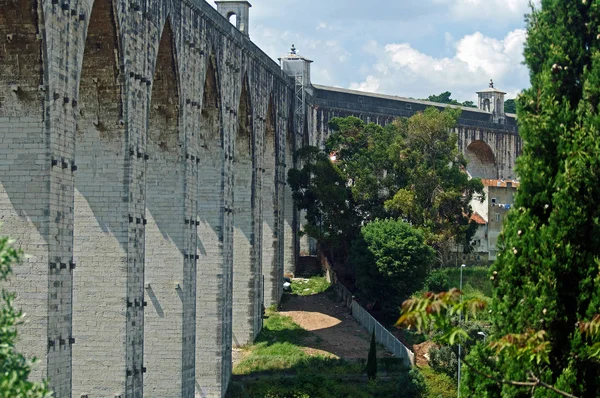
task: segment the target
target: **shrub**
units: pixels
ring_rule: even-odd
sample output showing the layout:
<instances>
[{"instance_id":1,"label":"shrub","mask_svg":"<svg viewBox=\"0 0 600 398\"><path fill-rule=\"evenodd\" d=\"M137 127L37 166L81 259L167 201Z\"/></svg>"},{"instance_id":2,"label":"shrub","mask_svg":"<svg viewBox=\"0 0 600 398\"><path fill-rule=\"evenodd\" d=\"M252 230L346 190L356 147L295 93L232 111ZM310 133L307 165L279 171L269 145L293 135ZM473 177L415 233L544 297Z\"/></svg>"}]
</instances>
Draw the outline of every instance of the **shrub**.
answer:
<instances>
[{"instance_id":1,"label":"shrub","mask_svg":"<svg viewBox=\"0 0 600 398\"><path fill-rule=\"evenodd\" d=\"M407 223L399 220L385 219L387 220L376 220L362 227L358 238L353 242L350 258L356 274L356 283L367 299L380 302L385 309L397 312L400 303L421 287L430 265L434 259L434 250L424 243L424 238L421 232Z\"/></svg>"},{"instance_id":2,"label":"shrub","mask_svg":"<svg viewBox=\"0 0 600 398\"><path fill-rule=\"evenodd\" d=\"M450 286L450 279L447 272L443 269L439 269L431 272L427 277L424 284L424 289L431 292L438 293L449 290Z\"/></svg>"},{"instance_id":3,"label":"shrub","mask_svg":"<svg viewBox=\"0 0 600 398\"><path fill-rule=\"evenodd\" d=\"M434 371L448 375L452 380L456 380L457 376L457 368L458 364L457 355L454 348L449 346L438 347L434 346L430 348L429 353L430 358L429 363L430 366Z\"/></svg>"},{"instance_id":4,"label":"shrub","mask_svg":"<svg viewBox=\"0 0 600 398\"><path fill-rule=\"evenodd\" d=\"M426 381L422 374L414 367L409 370L410 371L404 373L398 378L397 385L397 392L395 395L396 397L411 398L420 398L425 396L427 389Z\"/></svg>"}]
</instances>

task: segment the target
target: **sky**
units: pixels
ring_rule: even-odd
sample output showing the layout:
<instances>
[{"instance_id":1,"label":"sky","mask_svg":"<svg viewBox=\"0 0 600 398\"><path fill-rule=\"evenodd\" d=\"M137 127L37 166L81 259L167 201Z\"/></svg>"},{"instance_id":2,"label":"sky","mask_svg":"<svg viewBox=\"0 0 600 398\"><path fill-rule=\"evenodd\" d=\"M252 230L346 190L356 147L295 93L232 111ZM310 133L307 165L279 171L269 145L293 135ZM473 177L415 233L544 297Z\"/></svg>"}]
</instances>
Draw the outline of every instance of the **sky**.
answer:
<instances>
[{"instance_id":1,"label":"sky","mask_svg":"<svg viewBox=\"0 0 600 398\"><path fill-rule=\"evenodd\" d=\"M446 91L452 92L452 98L462 101L476 100L476 91L487 88L490 78L494 81L495 87L508 93L506 98L513 98L523 89L529 87L529 74L522 55L526 35L524 15L529 12L528 0L344 0L251 0L249 31L251 40L274 60L289 52L292 43L296 46L298 53L312 60L312 83L415 98L423 98Z\"/></svg>"}]
</instances>

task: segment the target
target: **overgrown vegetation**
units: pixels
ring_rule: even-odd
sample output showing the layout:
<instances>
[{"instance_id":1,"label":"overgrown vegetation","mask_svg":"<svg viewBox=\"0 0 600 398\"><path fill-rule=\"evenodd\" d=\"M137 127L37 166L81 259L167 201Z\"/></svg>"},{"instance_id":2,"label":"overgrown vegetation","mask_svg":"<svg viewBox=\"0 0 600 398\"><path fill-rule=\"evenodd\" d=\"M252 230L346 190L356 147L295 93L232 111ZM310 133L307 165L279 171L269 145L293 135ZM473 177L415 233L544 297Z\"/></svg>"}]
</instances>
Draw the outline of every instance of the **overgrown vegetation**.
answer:
<instances>
[{"instance_id":1,"label":"overgrown vegetation","mask_svg":"<svg viewBox=\"0 0 600 398\"><path fill-rule=\"evenodd\" d=\"M302 148L297 154L303 168L289 170L288 181L298 208L307 211L305 232L319 241L322 247L339 262L345 262L352 241L358 237L361 227L376 219L392 218L405 220L422 233L426 243L436 250L438 263L447 263L452 240L469 240L476 228L468 222L472 212L470 204L474 194L483 195L483 186L479 179L470 179L464 171L466 160L457 148L457 135L452 132L461 111L449 108L441 112L433 107L407 119L399 119L385 128L372 123L366 124L356 117L334 118L328 124L334 132L327 140L325 152L313 147ZM331 161L330 154L335 154L335 161Z\"/></svg>"},{"instance_id":2,"label":"overgrown vegetation","mask_svg":"<svg viewBox=\"0 0 600 398\"><path fill-rule=\"evenodd\" d=\"M431 95L424 100L437 103L454 105L461 106L477 108L473 101L468 101L460 102L451 98L451 92L446 91L437 95Z\"/></svg>"},{"instance_id":3,"label":"overgrown vegetation","mask_svg":"<svg viewBox=\"0 0 600 398\"><path fill-rule=\"evenodd\" d=\"M600 211L600 142L599 138L600 124L600 3L588 1L569 2L559 1L544 1L540 10L533 10L527 21L528 35L524 55L529 68L532 87L524 91L517 100L517 113L524 146L517 165L521 183L515 199L515 210L510 212L499 242L500 252L492 270L494 288L492 307L493 333L490 344L472 352L467 361L473 364L464 375L465 389L474 397L484 392L490 396L513 396L529 393L534 396L565 396L600 397ZM509 380L528 384L502 383L497 380Z\"/></svg>"},{"instance_id":4,"label":"overgrown vegetation","mask_svg":"<svg viewBox=\"0 0 600 398\"><path fill-rule=\"evenodd\" d=\"M356 276L356 284L360 289L362 296L371 302L378 302L390 312L396 314L402 301L410 296L416 288L420 287L427 274L434 257L433 249L425 244L423 234L405 222L398 220L390 219L386 220L376 220L364 226L357 239L353 242L350 254L350 261Z\"/></svg>"},{"instance_id":5,"label":"overgrown vegetation","mask_svg":"<svg viewBox=\"0 0 600 398\"><path fill-rule=\"evenodd\" d=\"M455 381L445 374L437 372L429 367L424 367L419 370L427 387L425 398L455 398L457 395L457 390Z\"/></svg>"},{"instance_id":6,"label":"overgrown vegetation","mask_svg":"<svg viewBox=\"0 0 600 398\"><path fill-rule=\"evenodd\" d=\"M369 381L367 371L369 367L367 357L373 362L375 350L365 351L365 358L358 360L342 360L325 351L315 354L314 350L319 348L319 342L312 333L301 328L289 317L281 315L273 308L269 308L264 326L255 344L246 348L245 356L234 369L234 379L230 385L227 396L231 398L278 397L308 397L312 398L347 397L364 398L362 397L435 398L439 397L430 393L439 390L439 377L434 375L423 376L417 368L407 369L403 362L394 358L379 358L374 362L377 369L377 379ZM308 346L313 350L307 353Z\"/></svg>"},{"instance_id":7,"label":"overgrown vegetation","mask_svg":"<svg viewBox=\"0 0 600 398\"><path fill-rule=\"evenodd\" d=\"M51 396L45 383L35 383L28 380L31 370L31 362L15 349L15 344L17 337L17 327L23 323L23 314L13 307L14 294L2 289L2 308L0 312L0 398L42 398ZM0 237L0 282L5 282L12 273L12 265L20 262L23 254L12 246L13 242L5 237Z\"/></svg>"},{"instance_id":8,"label":"overgrown vegetation","mask_svg":"<svg viewBox=\"0 0 600 398\"><path fill-rule=\"evenodd\" d=\"M298 278L294 279L291 284L291 289L292 293L296 295L303 296L317 294L327 291L331 287L325 276L312 276L314 277L304 279Z\"/></svg>"}]
</instances>

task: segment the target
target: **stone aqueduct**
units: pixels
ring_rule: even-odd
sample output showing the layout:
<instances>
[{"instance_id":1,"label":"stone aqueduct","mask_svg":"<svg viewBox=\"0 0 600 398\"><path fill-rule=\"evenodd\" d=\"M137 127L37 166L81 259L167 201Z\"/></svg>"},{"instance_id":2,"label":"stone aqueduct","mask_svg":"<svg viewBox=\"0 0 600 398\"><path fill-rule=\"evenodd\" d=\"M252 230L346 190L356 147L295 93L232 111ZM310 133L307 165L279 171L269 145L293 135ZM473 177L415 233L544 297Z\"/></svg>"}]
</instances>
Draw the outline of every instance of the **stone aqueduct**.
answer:
<instances>
[{"instance_id":1,"label":"stone aqueduct","mask_svg":"<svg viewBox=\"0 0 600 398\"><path fill-rule=\"evenodd\" d=\"M56 397L188 397L223 396L231 374L231 346L251 343L262 327L262 308L280 301L283 270L293 271L299 243L295 233L298 221L284 177L293 163L293 151L301 145L322 143L327 133L326 122L330 116L353 114L381 123L419 110L422 103L409 110L400 99L314 86L306 80L306 120L297 124L297 83L249 40L246 14L249 4L241 0L222 7L241 13L237 28L203 0L0 0L0 218L3 234L11 235L29 256L11 278L10 289L17 292L17 303L27 314L27 324L21 327L20 347L27 355L38 357L32 377L48 379ZM481 121L465 116L461 120L459 145L466 151L473 140L488 143L473 155L493 173L508 177L521 145L514 127L489 123L489 113L473 112Z\"/></svg>"}]
</instances>

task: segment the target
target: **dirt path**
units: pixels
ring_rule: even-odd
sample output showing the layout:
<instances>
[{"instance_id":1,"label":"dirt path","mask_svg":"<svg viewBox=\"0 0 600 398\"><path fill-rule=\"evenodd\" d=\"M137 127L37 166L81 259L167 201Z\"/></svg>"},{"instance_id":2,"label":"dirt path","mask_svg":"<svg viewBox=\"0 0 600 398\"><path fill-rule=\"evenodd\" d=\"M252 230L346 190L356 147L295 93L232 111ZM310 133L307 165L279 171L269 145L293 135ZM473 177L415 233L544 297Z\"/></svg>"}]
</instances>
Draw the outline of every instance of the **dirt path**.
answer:
<instances>
[{"instance_id":1,"label":"dirt path","mask_svg":"<svg viewBox=\"0 0 600 398\"><path fill-rule=\"evenodd\" d=\"M346 359L366 358L369 348L371 336L351 315L349 310L341 303L330 299L326 293L307 296L299 296L291 295L281 304L280 314L292 317L295 323L314 334L313 341L307 343L316 350L329 352L335 356ZM392 355L379 346L378 357L391 357Z\"/></svg>"}]
</instances>

